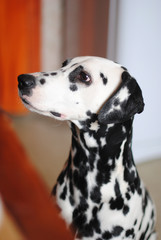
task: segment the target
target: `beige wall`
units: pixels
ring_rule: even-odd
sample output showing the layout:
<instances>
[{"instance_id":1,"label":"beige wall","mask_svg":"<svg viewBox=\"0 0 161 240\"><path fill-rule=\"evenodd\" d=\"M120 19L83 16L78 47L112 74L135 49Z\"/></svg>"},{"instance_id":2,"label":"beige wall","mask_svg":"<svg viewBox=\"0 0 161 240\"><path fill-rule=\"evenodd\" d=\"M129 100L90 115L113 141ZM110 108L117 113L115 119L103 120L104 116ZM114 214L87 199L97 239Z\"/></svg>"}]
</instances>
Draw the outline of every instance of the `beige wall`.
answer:
<instances>
[{"instance_id":1,"label":"beige wall","mask_svg":"<svg viewBox=\"0 0 161 240\"><path fill-rule=\"evenodd\" d=\"M41 65L42 71L48 71L57 69L60 65L63 59L62 60L63 42L63 1L61 0L42 0L42 5L41 9L42 13L41 26L41 47L42 45L41 54Z\"/></svg>"}]
</instances>

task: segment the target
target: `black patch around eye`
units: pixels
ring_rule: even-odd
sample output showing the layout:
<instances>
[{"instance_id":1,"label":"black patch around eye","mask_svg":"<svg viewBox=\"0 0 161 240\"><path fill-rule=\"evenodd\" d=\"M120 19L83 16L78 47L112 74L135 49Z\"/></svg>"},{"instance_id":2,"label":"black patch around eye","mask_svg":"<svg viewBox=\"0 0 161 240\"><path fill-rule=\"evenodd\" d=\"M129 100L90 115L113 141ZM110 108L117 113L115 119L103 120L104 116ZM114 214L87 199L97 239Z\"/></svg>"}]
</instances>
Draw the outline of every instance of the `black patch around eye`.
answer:
<instances>
[{"instance_id":1,"label":"black patch around eye","mask_svg":"<svg viewBox=\"0 0 161 240\"><path fill-rule=\"evenodd\" d=\"M73 83L79 82L83 83L87 85L90 85L92 82L90 74L89 74L85 71L84 70L83 66L79 65L81 66L79 66L72 71L69 75L69 81Z\"/></svg>"},{"instance_id":2,"label":"black patch around eye","mask_svg":"<svg viewBox=\"0 0 161 240\"><path fill-rule=\"evenodd\" d=\"M65 60L62 64L62 67L64 67L68 65L71 61L71 59L69 59Z\"/></svg>"},{"instance_id":3,"label":"black patch around eye","mask_svg":"<svg viewBox=\"0 0 161 240\"><path fill-rule=\"evenodd\" d=\"M70 85L70 90L73 91L77 91L78 89L78 88L75 84L71 84L73 85Z\"/></svg>"},{"instance_id":4,"label":"black patch around eye","mask_svg":"<svg viewBox=\"0 0 161 240\"><path fill-rule=\"evenodd\" d=\"M77 80L76 76L83 70L83 66L79 65L81 66L79 66L75 69L69 74L69 81L73 83L75 83Z\"/></svg>"},{"instance_id":5,"label":"black patch around eye","mask_svg":"<svg viewBox=\"0 0 161 240\"><path fill-rule=\"evenodd\" d=\"M100 73L100 77L102 78L104 86L105 85L106 85L108 81L107 77L105 77L103 73Z\"/></svg>"}]
</instances>

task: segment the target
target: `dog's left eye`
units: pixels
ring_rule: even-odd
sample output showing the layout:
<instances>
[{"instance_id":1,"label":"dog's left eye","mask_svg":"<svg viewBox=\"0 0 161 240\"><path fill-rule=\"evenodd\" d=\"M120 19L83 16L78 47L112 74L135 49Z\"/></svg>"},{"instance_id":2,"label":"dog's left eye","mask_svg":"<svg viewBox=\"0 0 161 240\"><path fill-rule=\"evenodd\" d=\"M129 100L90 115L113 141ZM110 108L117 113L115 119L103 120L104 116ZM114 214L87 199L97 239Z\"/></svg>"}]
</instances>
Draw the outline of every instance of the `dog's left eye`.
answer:
<instances>
[{"instance_id":1,"label":"dog's left eye","mask_svg":"<svg viewBox=\"0 0 161 240\"><path fill-rule=\"evenodd\" d=\"M87 73L83 71L82 70L79 74L78 76L77 74L77 79L82 82L87 84L87 85L91 84L91 76Z\"/></svg>"}]
</instances>

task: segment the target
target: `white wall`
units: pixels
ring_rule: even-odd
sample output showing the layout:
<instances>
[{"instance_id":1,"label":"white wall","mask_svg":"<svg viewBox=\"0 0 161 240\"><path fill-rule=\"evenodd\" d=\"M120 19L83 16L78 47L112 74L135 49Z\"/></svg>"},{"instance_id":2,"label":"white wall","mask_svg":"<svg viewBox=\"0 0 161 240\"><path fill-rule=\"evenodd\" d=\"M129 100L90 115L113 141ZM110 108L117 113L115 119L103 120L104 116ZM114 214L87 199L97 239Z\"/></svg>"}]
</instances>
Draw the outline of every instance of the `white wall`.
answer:
<instances>
[{"instance_id":1,"label":"white wall","mask_svg":"<svg viewBox=\"0 0 161 240\"><path fill-rule=\"evenodd\" d=\"M124 66L128 68L129 72L135 77L142 89L145 102L145 111L140 115L136 115L134 125L133 149L134 157L137 162L151 159L161 157L161 82L161 0L137 0L133 1L125 0L110 0L110 23L108 37L108 58L109 58L120 63Z\"/></svg>"}]
</instances>

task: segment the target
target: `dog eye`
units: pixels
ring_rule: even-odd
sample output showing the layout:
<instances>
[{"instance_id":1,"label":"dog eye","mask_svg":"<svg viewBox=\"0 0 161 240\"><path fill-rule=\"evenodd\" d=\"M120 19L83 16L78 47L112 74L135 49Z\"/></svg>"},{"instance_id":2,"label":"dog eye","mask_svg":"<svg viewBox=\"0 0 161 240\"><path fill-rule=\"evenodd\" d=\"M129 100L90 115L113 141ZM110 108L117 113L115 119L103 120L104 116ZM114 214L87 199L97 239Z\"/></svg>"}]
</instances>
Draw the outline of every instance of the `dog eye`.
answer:
<instances>
[{"instance_id":1,"label":"dog eye","mask_svg":"<svg viewBox=\"0 0 161 240\"><path fill-rule=\"evenodd\" d=\"M78 76L77 74L77 79L82 82L87 84L87 85L91 84L91 76L85 72L83 71L82 70L79 74Z\"/></svg>"}]
</instances>

